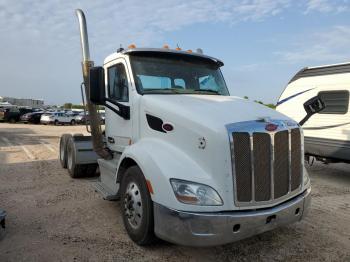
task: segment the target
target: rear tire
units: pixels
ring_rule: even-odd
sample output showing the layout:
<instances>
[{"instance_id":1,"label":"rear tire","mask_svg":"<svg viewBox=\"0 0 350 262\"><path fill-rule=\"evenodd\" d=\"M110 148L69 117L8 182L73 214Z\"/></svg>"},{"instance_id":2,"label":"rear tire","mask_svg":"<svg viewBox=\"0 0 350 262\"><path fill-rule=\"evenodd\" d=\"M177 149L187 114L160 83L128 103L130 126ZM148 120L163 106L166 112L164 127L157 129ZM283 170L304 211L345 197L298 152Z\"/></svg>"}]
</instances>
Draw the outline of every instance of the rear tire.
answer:
<instances>
[{"instance_id":1,"label":"rear tire","mask_svg":"<svg viewBox=\"0 0 350 262\"><path fill-rule=\"evenodd\" d=\"M121 184L121 211L125 228L130 238L137 244L141 246L149 245L155 242L156 238L154 234L153 205L150 194L148 190L144 176L142 172L138 166L133 166L128 168L123 176Z\"/></svg>"},{"instance_id":2,"label":"rear tire","mask_svg":"<svg viewBox=\"0 0 350 262\"><path fill-rule=\"evenodd\" d=\"M59 154L61 166L64 168L67 168L67 141L70 139L71 135L72 134L63 134L60 139L59 149L60 147Z\"/></svg>"},{"instance_id":3,"label":"rear tire","mask_svg":"<svg viewBox=\"0 0 350 262\"><path fill-rule=\"evenodd\" d=\"M73 125L77 124L76 123L74 119L72 120L71 120L70 124Z\"/></svg>"},{"instance_id":4,"label":"rear tire","mask_svg":"<svg viewBox=\"0 0 350 262\"><path fill-rule=\"evenodd\" d=\"M54 122L54 126L55 124L56 126L59 124L58 120L55 120Z\"/></svg>"},{"instance_id":5,"label":"rear tire","mask_svg":"<svg viewBox=\"0 0 350 262\"><path fill-rule=\"evenodd\" d=\"M72 137L68 139L67 144L67 168L69 173L72 178L80 178L86 175L87 166L89 165L85 164L76 164L76 157L74 143Z\"/></svg>"},{"instance_id":6,"label":"rear tire","mask_svg":"<svg viewBox=\"0 0 350 262\"><path fill-rule=\"evenodd\" d=\"M12 124L16 123L16 119L15 118L11 118L10 117L9 122Z\"/></svg>"}]
</instances>

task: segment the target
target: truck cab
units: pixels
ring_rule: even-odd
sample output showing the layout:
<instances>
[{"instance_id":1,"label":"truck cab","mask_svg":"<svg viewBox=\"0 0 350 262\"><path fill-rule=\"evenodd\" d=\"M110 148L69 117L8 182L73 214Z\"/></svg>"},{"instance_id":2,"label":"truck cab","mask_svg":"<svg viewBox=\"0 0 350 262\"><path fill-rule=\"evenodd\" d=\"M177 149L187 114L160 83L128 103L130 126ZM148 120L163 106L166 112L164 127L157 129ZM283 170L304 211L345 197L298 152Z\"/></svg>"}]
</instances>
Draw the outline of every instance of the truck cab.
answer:
<instances>
[{"instance_id":1,"label":"truck cab","mask_svg":"<svg viewBox=\"0 0 350 262\"><path fill-rule=\"evenodd\" d=\"M176 244L192 246L209 246L225 244L249 237L272 229L299 221L305 216L310 204L310 182L303 161L303 133L298 123L276 111L254 102L230 95L220 69L224 64L220 60L197 52L177 50L166 48L137 48L133 46L125 50L121 49L106 58L103 67L91 67L87 97L93 104L105 105L106 115L103 139L106 152L110 152L110 157L101 157L96 153L89 137L63 135L61 139L60 148L61 163L73 177L86 175L97 162L100 170L100 181L94 186L108 200L121 200L121 212L126 230L133 241L140 245L151 244L156 237Z\"/></svg>"}]
</instances>

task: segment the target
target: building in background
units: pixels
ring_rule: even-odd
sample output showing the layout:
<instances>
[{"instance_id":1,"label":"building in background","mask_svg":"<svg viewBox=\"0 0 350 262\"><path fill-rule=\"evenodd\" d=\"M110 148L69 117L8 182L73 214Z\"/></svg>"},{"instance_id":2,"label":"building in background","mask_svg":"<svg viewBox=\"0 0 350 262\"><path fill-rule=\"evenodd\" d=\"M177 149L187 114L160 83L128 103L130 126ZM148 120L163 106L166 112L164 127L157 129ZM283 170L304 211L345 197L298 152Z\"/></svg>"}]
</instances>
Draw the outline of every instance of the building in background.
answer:
<instances>
[{"instance_id":1,"label":"building in background","mask_svg":"<svg viewBox=\"0 0 350 262\"><path fill-rule=\"evenodd\" d=\"M42 108L44 105L44 100L40 99L22 98L4 97L0 97L0 102L4 103L6 102L12 105L14 105L22 107L38 108Z\"/></svg>"}]
</instances>

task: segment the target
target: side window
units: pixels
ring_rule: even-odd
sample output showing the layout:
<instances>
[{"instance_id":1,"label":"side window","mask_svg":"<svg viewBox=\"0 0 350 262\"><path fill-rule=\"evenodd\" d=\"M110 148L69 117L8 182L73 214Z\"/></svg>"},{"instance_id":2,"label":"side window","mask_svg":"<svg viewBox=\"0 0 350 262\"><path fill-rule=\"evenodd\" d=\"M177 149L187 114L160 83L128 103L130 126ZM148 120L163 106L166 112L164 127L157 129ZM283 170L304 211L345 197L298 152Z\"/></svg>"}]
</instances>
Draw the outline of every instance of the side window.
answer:
<instances>
[{"instance_id":1,"label":"side window","mask_svg":"<svg viewBox=\"0 0 350 262\"><path fill-rule=\"evenodd\" d=\"M337 90L335 91L322 91L318 93L318 94L325 104L325 108L319 113L322 114L345 114L348 112L349 100L349 91L345 90Z\"/></svg>"},{"instance_id":2,"label":"side window","mask_svg":"<svg viewBox=\"0 0 350 262\"><path fill-rule=\"evenodd\" d=\"M126 72L123 64L118 64L108 68L108 92L109 98L118 101L122 102L126 102L129 100L128 93L128 82Z\"/></svg>"}]
</instances>

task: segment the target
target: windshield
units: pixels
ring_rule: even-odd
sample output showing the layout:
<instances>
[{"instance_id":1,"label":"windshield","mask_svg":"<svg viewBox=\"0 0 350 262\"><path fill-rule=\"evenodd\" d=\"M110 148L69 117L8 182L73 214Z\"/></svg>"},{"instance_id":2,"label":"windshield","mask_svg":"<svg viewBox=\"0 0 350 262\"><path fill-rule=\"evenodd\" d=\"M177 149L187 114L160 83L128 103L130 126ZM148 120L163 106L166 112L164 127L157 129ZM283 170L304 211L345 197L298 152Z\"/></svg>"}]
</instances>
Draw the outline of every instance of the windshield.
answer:
<instances>
[{"instance_id":1,"label":"windshield","mask_svg":"<svg viewBox=\"0 0 350 262\"><path fill-rule=\"evenodd\" d=\"M150 93L155 94L202 94L229 95L229 93L218 65L211 61L202 58L200 59L187 56L168 56L170 55L157 57L153 56L141 56L131 56L131 63L137 88L141 94L146 94Z\"/></svg>"}]
</instances>

